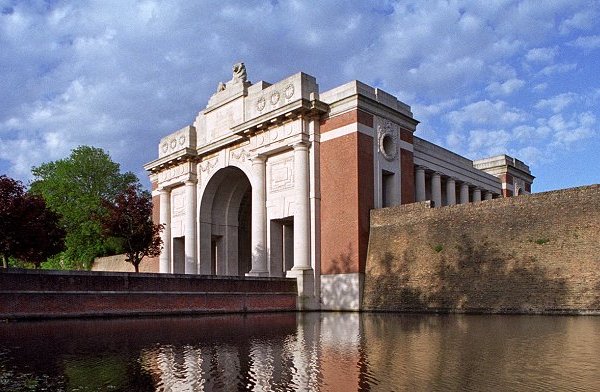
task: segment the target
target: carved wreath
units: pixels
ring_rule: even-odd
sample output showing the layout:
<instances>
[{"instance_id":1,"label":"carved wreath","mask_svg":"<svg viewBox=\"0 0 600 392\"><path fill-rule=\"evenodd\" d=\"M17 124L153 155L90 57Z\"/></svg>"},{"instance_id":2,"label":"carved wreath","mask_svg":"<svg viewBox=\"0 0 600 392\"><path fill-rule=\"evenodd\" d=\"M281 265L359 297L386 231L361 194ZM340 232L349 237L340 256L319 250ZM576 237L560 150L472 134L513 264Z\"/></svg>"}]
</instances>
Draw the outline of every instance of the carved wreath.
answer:
<instances>
[{"instance_id":1,"label":"carved wreath","mask_svg":"<svg viewBox=\"0 0 600 392\"><path fill-rule=\"evenodd\" d=\"M397 141L398 135L398 131L392 122L384 119L383 124L378 124L378 142L379 150L385 159L389 161L393 161L397 157L398 153L398 145Z\"/></svg>"}]
</instances>

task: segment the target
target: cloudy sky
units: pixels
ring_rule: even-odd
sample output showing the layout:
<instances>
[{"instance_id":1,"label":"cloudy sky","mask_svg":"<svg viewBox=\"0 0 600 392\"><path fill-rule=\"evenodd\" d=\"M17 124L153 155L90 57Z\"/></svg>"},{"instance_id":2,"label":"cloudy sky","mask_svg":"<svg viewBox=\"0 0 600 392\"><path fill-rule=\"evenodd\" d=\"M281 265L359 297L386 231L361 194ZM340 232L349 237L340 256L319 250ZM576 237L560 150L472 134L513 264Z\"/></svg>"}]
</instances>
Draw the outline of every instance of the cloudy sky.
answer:
<instances>
[{"instance_id":1,"label":"cloudy sky","mask_svg":"<svg viewBox=\"0 0 600 392\"><path fill-rule=\"evenodd\" d=\"M534 192L600 182L600 0L374 1L132 1L36 1L0 0L0 172L28 182L32 166L67 156L73 147L86 144L104 148L126 170L132 170L148 185L142 165L156 158L159 138L192 122L199 110L203 109L219 81L230 79L232 63L245 61L250 80L275 82L300 70L317 77L321 92L354 79L386 90L411 106L420 123L415 134L473 159L505 152L527 162L536 178Z\"/></svg>"}]
</instances>

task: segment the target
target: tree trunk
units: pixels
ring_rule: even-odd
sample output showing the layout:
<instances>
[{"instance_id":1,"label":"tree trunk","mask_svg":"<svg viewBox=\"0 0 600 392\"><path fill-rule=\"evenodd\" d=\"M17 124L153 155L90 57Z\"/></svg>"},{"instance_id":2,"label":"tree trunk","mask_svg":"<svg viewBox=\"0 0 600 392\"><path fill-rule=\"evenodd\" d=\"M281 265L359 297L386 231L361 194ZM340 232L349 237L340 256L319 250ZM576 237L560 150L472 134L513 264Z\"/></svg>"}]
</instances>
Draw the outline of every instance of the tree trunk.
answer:
<instances>
[{"instance_id":1,"label":"tree trunk","mask_svg":"<svg viewBox=\"0 0 600 392\"><path fill-rule=\"evenodd\" d=\"M138 263L134 263L135 272L138 273L139 271L139 261Z\"/></svg>"},{"instance_id":2,"label":"tree trunk","mask_svg":"<svg viewBox=\"0 0 600 392\"><path fill-rule=\"evenodd\" d=\"M6 255L3 254L2 257L3 264L3 268L6 269L8 268L8 263Z\"/></svg>"}]
</instances>

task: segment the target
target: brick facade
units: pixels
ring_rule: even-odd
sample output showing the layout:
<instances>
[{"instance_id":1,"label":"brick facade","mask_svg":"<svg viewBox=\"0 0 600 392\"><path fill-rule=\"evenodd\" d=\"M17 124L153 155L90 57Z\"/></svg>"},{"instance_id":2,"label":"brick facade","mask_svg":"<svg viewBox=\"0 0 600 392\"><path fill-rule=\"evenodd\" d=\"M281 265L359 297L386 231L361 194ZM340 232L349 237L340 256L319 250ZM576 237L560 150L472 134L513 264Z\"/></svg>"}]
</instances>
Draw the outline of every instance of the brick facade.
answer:
<instances>
[{"instance_id":1,"label":"brick facade","mask_svg":"<svg viewBox=\"0 0 600 392\"><path fill-rule=\"evenodd\" d=\"M359 132L355 132L326 142L321 143L321 231L322 235L321 256L321 274L332 274L364 272L364 264L368 242L369 212L373 205L373 153L372 138ZM342 151L344 159L339 158Z\"/></svg>"},{"instance_id":2,"label":"brick facade","mask_svg":"<svg viewBox=\"0 0 600 392\"><path fill-rule=\"evenodd\" d=\"M371 215L371 232L367 264L363 305L365 310L398 311L414 311L530 313L600 313L600 185L584 187L433 209L427 202L373 211Z\"/></svg>"}]
</instances>

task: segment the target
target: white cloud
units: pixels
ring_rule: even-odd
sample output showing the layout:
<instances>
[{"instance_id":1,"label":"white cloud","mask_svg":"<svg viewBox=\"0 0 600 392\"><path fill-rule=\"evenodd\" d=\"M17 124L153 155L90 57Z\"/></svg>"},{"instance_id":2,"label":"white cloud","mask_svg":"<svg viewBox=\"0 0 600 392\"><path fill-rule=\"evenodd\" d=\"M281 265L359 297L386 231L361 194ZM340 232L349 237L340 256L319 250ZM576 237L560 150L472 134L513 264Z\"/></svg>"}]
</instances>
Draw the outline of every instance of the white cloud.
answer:
<instances>
[{"instance_id":1,"label":"white cloud","mask_svg":"<svg viewBox=\"0 0 600 392\"><path fill-rule=\"evenodd\" d=\"M544 67L539 73L541 75L549 76L550 75L560 73L565 73L574 70L577 66L577 64L573 63L562 63L560 64L556 64Z\"/></svg>"},{"instance_id":2,"label":"white cloud","mask_svg":"<svg viewBox=\"0 0 600 392\"><path fill-rule=\"evenodd\" d=\"M572 46L578 47L586 50L590 50L600 48L600 35L591 35L589 36L582 36L569 43Z\"/></svg>"},{"instance_id":3,"label":"white cloud","mask_svg":"<svg viewBox=\"0 0 600 392\"><path fill-rule=\"evenodd\" d=\"M486 91L490 93L493 96L507 96L520 89L525 85L525 81L518 79L511 79L502 83L496 82L492 83L486 87Z\"/></svg>"},{"instance_id":4,"label":"white cloud","mask_svg":"<svg viewBox=\"0 0 600 392\"><path fill-rule=\"evenodd\" d=\"M477 129L469 132L469 137L468 139L470 155L480 157L497 155L507 152L508 145L511 139L511 134L503 129L495 130Z\"/></svg>"},{"instance_id":5,"label":"white cloud","mask_svg":"<svg viewBox=\"0 0 600 392\"><path fill-rule=\"evenodd\" d=\"M555 113L559 113L567 107L576 101L580 97L574 93L563 93L547 99L541 99L535 104L535 108L540 109L544 109L548 108Z\"/></svg>"},{"instance_id":6,"label":"white cloud","mask_svg":"<svg viewBox=\"0 0 600 392\"><path fill-rule=\"evenodd\" d=\"M598 18L598 11L591 7L576 13L572 17L568 18L560 23L559 30L562 34L566 34L573 30L586 30L595 25Z\"/></svg>"},{"instance_id":7,"label":"white cloud","mask_svg":"<svg viewBox=\"0 0 600 392\"><path fill-rule=\"evenodd\" d=\"M419 103L411 105L412 111L416 118L435 116L442 114L446 112L451 108L456 106L460 100L456 99L452 99L429 104L419 104Z\"/></svg>"},{"instance_id":8,"label":"white cloud","mask_svg":"<svg viewBox=\"0 0 600 392\"><path fill-rule=\"evenodd\" d=\"M526 118L526 113L519 109L514 107L509 107L507 103L503 101L497 101L493 102L488 100L484 100L469 104L458 110L452 111L445 116L448 122L456 129L460 129L466 126L473 125L502 124L513 124L517 122L522 121Z\"/></svg>"},{"instance_id":9,"label":"white cloud","mask_svg":"<svg viewBox=\"0 0 600 392\"><path fill-rule=\"evenodd\" d=\"M550 48L538 48L530 49L527 53L525 57L527 61L532 62L549 62L553 61L556 56L558 52L558 47L552 47Z\"/></svg>"},{"instance_id":10,"label":"white cloud","mask_svg":"<svg viewBox=\"0 0 600 392\"><path fill-rule=\"evenodd\" d=\"M532 90L535 92L541 92L545 91L548 87L548 83L544 82L545 83L540 83L535 85Z\"/></svg>"},{"instance_id":11,"label":"white cloud","mask_svg":"<svg viewBox=\"0 0 600 392\"><path fill-rule=\"evenodd\" d=\"M574 144L598 134L597 133L598 131L595 126L597 121L596 117L593 113L588 112L576 113L566 120L562 114L557 114L544 121L553 131L551 146L558 148L567 148Z\"/></svg>"},{"instance_id":12,"label":"white cloud","mask_svg":"<svg viewBox=\"0 0 600 392\"><path fill-rule=\"evenodd\" d=\"M519 157L522 161L526 162L530 167L533 165L544 163L549 161L549 157L545 154L543 150L538 147L528 146L518 149L515 155Z\"/></svg>"}]
</instances>

